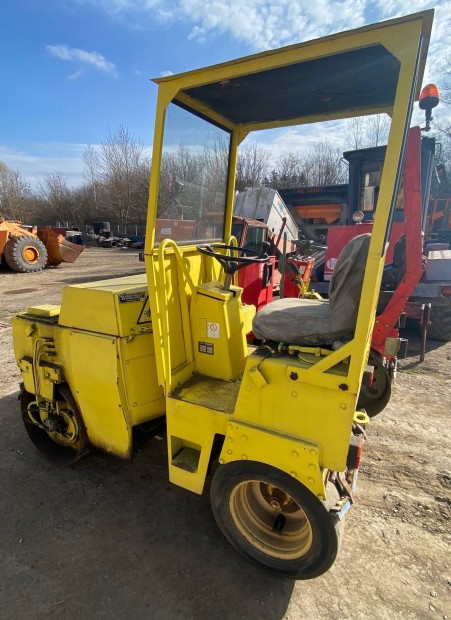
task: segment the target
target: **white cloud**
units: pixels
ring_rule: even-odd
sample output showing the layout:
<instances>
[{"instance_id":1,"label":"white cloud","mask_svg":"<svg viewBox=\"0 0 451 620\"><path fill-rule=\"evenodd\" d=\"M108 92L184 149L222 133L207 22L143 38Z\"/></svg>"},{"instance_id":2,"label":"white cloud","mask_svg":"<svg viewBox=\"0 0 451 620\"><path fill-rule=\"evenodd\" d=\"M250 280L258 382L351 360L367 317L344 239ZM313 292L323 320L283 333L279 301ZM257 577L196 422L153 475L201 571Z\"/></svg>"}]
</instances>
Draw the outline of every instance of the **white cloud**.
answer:
<instances>
[{"instance_id":1,"label":"white cloud","mask_svg":"<svg viewBox=\"0 0 451 620\"><path fill-rule=\"evenodd\" d=\"M175 74L170 70L165 70L160 73L161 78L162 77L167 77Z\"/></svg>"},{"instance_id":2,"label":"white cloud","mask_svg":"<svg viewBox=\"0 0 451 620\"><path fill-rule=\"evenodd\" d=\"M45 175L58 171L67 176L69 186L78 187L83 181L83 155L86 145L74 143L51 143L49 144L31 144L22 148L14 148L0 144L0 160L12 169L18 170L23 178L31 184L32 188L36 189L38 182L43 179Z\"/></svg>"},{"instance_id":3,"label":"white cloud","mask_svg":"<svg viewBox=\"0 0 451 620\"><path fill-rule=\"evenodd\" d=\"M291 0L275 0L269 4L266 0L256 0L250 3L244 0L218 1L210 5L210 10L205 10L205 4L199 0L180 0L179 7L181 16L188 21L196 22L189 37L200 41L219 33L229 33L236 39L245 43L255 50L261 50L279 47L290 43L318 37L329 33L360 26L365 23L365 0L340 0L332 2L331 0L299 0L295 3Z\"/></svg>"},{"instance_id":4,"label":"white cloud","mask_svg":"<svg viewBox=\"0 0 451 620\"><path fill-rule=\"evenodd\" d=\"M303 157L321 141L327 140L331 147L341 151L345 150L344 137L345 121L330 121L317 123L310 125L289 127L281 129L251 133L243 143L245 145L253 142L257 142L258 146L264 149L270 153L270 165L274 166L280 157L290 152Z\"/></svg>"},{"instance_id":5,"label":"white cloud","mask_svg":"<svg viewBox=\"0 0 451 620\"><path fill-rule=\"evenodd\" d=\"M49 54L61 60L75 62L82 65L84 68L89 67L109 74L115 77L118 76L117 70L114 64L109 61L101 54L95 51L91 52L76 48L71 48L65 44L63 45L47 45L46 48ZM71 80L81 75L80 70L69 76Z\"/></svg>"},{"instance_id":6,"label":"white cloud","mask_svg":"<svg viewBox=\"0 0 451 620\"><path fill-rule=\"evenodd\" d=\"M273 0L269 3L265 0L213 0L209 2L202 0L174 0L170 3L166 0L72 0L80 4L86 4L102 8L110 17L121 21L132 27L141 29L158 27L162 22L184 22L192 27L188 38L201 43L210 37L225 33L257 50L268 49L350 28L365 24L365 10L368 0Z\"/></svg>"},{"instance_id":7,"label":"white cloud","mask_svg":"<svg viewBox=\"0 0 451 620\"><path fill-rule=\"evenodd\" d=\"M368 23L436 7L436 14L432 44L439 40L439 45L446 45L447 34L451 27L451 3L447 0L270 0L196 0L71 0L79 4L90 5L101 9L111 17L133 28L146 29L158 28L163 23L183 22L191 28L188 39L201 43L220 34L226 34L256 50L275 48L295 42L308 40L321 36L358 27Z\"/></svg>"},{"instance_id":8,"label":"white cloud","mask_svg":"<svg viewBox=\"0 0 451 620\"><path fill-rule=\"evenodd\" d=\"M73 73L68 75L67 78L70 80L75 80L84 75L85 71L82 67L81 69L79 69Z\"/></svg>"},{"instance_id":9,"label":"white cloud","mask_svg":"<svg viewBox=\"0 0 451 620\"><path fill-rule=\"evenodd\" d=\"M276 48L296 42L310 40L322 36L359 27L371 23L432 8L436 10L423 85L432 82L440 84L443 78L440 65L444 57L451 49L449 33L451 29L451 2L447 0L273 0L177 0L71 0L76 3L99 7L113 19L117 19L131 27L142 29L160 28L162 22L168 25L182 22L188 29L187 40L201 44L220 35L231 37L254 51ZM442 105L435 116L448 117L451 112Z\"/></svg>"}]
</instances>

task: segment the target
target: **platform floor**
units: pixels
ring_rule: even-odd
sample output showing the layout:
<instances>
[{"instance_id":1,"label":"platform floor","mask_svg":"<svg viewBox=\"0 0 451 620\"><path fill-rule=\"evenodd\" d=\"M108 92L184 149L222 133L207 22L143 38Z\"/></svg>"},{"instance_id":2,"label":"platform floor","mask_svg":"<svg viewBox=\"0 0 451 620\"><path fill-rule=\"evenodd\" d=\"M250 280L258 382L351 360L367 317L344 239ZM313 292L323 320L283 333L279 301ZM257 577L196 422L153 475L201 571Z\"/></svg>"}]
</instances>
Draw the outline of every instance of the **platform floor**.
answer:
<instances>
[{"instance_id":1,"label":"platform floor","mask_svg":"<svg viewBox=\"0 0 451 620\"><path fill-rule=\"evenodd\" d=\"M173 393L171 397L181 400L222 412L227 413L233 413L241 384L240 380L235 382L212 378L202 375L194 375L191 379L180 388Z\"/></svg>"}]
</instances>

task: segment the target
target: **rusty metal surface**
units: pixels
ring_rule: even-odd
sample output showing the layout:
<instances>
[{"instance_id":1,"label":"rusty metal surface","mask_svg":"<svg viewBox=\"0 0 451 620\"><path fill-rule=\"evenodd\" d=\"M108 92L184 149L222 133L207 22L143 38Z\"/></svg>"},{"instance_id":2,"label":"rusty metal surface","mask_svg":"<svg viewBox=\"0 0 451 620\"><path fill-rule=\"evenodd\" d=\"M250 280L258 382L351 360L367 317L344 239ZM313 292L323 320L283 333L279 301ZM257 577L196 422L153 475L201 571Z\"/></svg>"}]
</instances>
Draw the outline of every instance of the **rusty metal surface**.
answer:
<instances>
[{"instance_id":1,"label":"rusty metal surface","mask_svg":"<svg viewBox=\"0 0 451 620\"><path fill-rule=\"evenodd\" d=\"M48 254L48 261L51 266L57 266L62 262L73 263L78 257L83 250L84 246L72 243L68 241L61 235L55 233L51 228L46 228L44 229L38 229L37 233L39 238L45 244Z\"/></svg>"}]
</instances>

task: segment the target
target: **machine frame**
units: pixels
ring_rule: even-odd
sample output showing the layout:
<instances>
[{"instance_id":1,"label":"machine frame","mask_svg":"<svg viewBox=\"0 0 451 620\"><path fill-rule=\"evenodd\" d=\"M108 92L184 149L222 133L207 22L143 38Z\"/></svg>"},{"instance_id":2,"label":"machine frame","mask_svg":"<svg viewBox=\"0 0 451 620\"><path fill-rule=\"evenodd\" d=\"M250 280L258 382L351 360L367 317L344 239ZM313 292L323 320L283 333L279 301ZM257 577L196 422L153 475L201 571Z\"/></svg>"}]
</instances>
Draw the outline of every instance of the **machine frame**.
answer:
<instances>
[{"instance_id":1,"label":"machine frame","mask_svg":"<svg viewBox=\"0 0 451 620\"><path fill-rule=\"evenodd\" d=\"M419 95L434 11L424 12L156 81L158 89L145 248L146 275L65 287L61 306L37 306L13 319L14 348L23 381L21 400L23 421L33 443L52 461L65 465L83 456L91 445L126 459L132 456L134 431L166 418L169 477L172 483L202 494L208 473L215 467L211 488L211 505L218 526L234 547L255 564L279 575L302 579L317 577L334 563L339 544L338 527L353 501L367 415L355 407L368 358L385 253L413 103ZM332 342L310 346L274 341L249 350L245 335L251 331L255 307L242 304L242 289L229 281L243 258L235 255L231 233L238 147L250 132L386 112L392 119L375 220L365 270L354 333L336 346ZM230 137L224 211L211 210L209 224L200 240L156 242L160 181L167 109L171 104L227 132ZM264 254L254 260L266 262Z\"/></svg>"},{"instance_id":2,"label":"machine frame","mask_svg":"<svg viewBox=\"0 0 451 620\"><path fill-rule=\"evenodd\" d=\"M156 115L146 239L145 257L152 315L158 378L165 395L169 434L195 436L202 455L195 477L172 465L174 454L169 440L170 480L198 492L202 492L215 434L225 434L226 442L246 424L251 424L256 437L252 458L278 467L287 472L292 472L291 450L286 450L287 458L277 459L262 439L270 434L269 444L273 446L275 428L264 424L255 424L255 416L243 414L239 409L249 380L254 398L267 383L266 378L251 380L250 375L259 376L260 359L249 358L233 414L229 417L187 401L188 395L174 397L175 390L187 381L195 367L188 315L191 299L206 267L194 245L177 245L169 240L154 247L154 237L165 114L168 105L172 102L231 131L231 142L227 200L223 241L229 241L233 211L235 169L239 144L251 131L344 118L349 116L387 112L392 120L379 196L378 208L374 223L354 338L336 351L317 350L315 362L302 370L290 368L298 377L296 388L302 389L306 424L318 428L319 418L323 429L322 446L315 456L315 471L328 468L340 471L345 467L350 433L355 417L355 406L368 354L382 272L391 208L396 191L413 101L418 96L424 64L432 13L425 12L311 42L260 54L217 66L155 80L159 87ZM236 123L203 102L192 97L186 92L199 92L204 85L227 83L247 75L323 57L333 59L333 55L380 44L399 60L400 66L396 95L392 106L338 107L327 114L317 114L314 109L302 117L261 122ZM325 495L321 476L312 477L306 473L299 478L316 495ZM296 423L292 421L276 429L286 437L280 440L289 444L294 436L300 440ZM219 462L228 463L240 457L240 453L222 448ZM319 441L315 429L302 430L303 441ZM183 341L184 354L174 362L174 349L179 347ZM182 338L173 336L180 324L184 326ZM185 299L174 300L179 287ZM331 440L327 449L324 444L326 434ZM292 407L289 399L280 405ZM193 426L192 417L202 421Z\"/></svg>"}]
</instances>

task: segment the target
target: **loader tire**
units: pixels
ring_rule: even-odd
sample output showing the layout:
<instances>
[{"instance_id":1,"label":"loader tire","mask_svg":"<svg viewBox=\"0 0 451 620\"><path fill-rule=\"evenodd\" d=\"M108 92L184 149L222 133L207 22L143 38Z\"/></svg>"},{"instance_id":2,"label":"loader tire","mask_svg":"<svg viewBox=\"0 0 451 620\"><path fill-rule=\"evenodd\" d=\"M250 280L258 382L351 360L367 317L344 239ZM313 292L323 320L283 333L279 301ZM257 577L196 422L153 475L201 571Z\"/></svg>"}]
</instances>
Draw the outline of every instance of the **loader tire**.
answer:
<instances>
[{"instance_id":1,"label":"loader tire","mask_svg":"<svg viewBox=\"0 0 451 620\"><path fill-rule=\"evenodd\" d=\"M451 341L451 303L445 306L432 306L431 319L431 324L427 329L427 336L433 340L444 341Z\"/></svg>"},{"instance_id":2,"label":"loader tire","mask_svg":"<svg viewBox=\"0 0 451 620\"><path fill-rule=\"evenodd\" d=\"M328 512L322 501L318 499L300 482L284 472L268 465L253 461L237 461L219 466L213 478L210 494L213 513L218 526L225 537L238 552L253 564L277 576L295 579L308 579L317 577L327 571L333 563L338 553L340 521Z\"/></svg>"},{"instance_id":3,"label":"loader tire","mask_svg":"<svg viewBox=\"0 0 451 620\"><path fill-rule=\"evenodd\" d=\"M47 249L40 239L31 236L21 235L22 236L13 237L9 239L5 247L4 253L6 262L11 269L16 272L27 273L41 271L46 265L48 258Z\"/></svg>"}]
</instances>

